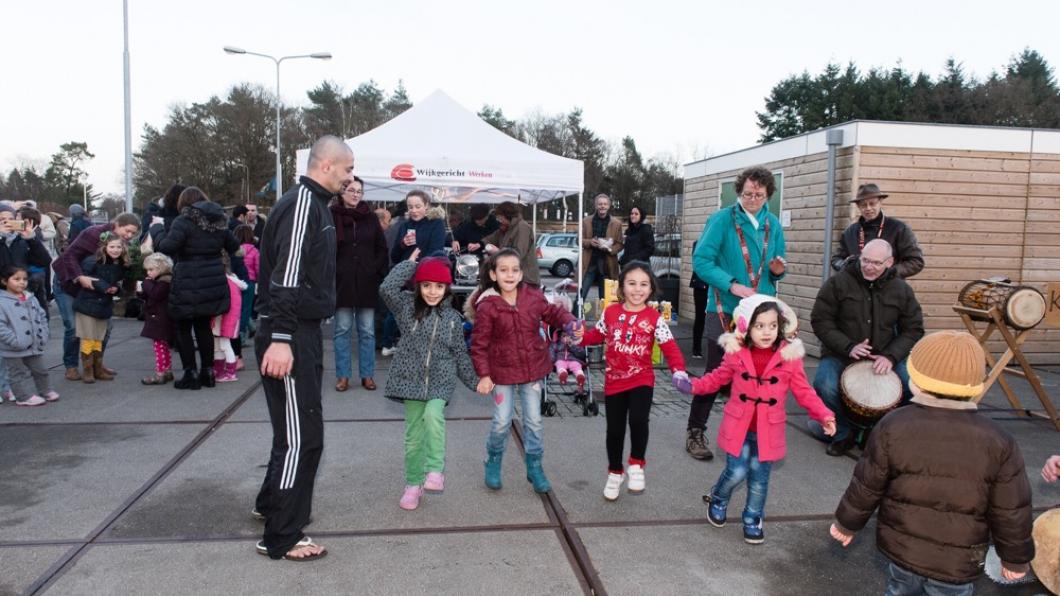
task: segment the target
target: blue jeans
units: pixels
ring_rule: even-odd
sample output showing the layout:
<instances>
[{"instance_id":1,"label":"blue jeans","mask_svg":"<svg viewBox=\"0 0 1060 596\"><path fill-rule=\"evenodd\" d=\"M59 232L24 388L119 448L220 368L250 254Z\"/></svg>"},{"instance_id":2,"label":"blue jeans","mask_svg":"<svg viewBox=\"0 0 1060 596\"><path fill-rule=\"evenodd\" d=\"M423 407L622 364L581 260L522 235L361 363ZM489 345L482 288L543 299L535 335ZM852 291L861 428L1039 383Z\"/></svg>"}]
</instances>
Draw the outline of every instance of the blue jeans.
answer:
<instances>
[{"instance_id":1,"label":"blue jeans","mask_svg":"<svg viewBox=\"0 0 1060 596\"><path fill-rule=\"evenodd\" d=\"M888 566L888 582L885 589L885 596L972 596L974 587L973 583L959 584L951 584L928 578L905 569L891 562Z\"/></svg>"},{"instance_id":2,"label":"blue jeans","mask_svg":"<svg viewBox=\"0 0 1060 596\"><path fill-rule=\"evenodd\" d=\"M748 494L742 517L744 523L750 524L763 517L768 488L772 462L761 462L758 458L757 436L753 431L748 433L738 458L726 453L726 467L711 491L712 501L722 507L726 507L733 491L747 478Z\"/></svg>"},{"instance_id":3,"label":"blue jeans","mask_svg":"<svg viewBox=\"0 0 1060 596\"><path fill-rule=\"evenodd\" d=\"M77 368L79 361L79 341L76 336L75 317L73 306L74 298L63 290L57 276L53 276L53 292L56 304L63 322L64 329L63 344L63 363L65 368ZM103 343L104 351L109 341L112 327L112 319L107 319L107 331Z\"/></svg>"},{"instance_id":4,"label":"blue jeans","mask_svg":"<svg viewBox=\"0 0 1060 596\"><path fill-rule=\"evenodd\" d=\"M383 336L382 338L381 347L386 348L392 348L396 346L399 332L399 328L396 319L391 311L385 307L382 307L384 311L382 329Z\"/></svg>"},{"instance_id":5,"label":"blue jeans","mask_svg":"<svg viewBox=\"0 0 1060 596\"><path fill-rule=\"evenodd\" d=\"M502 398L500 403L495 403L491 429L486 445L489 452L504 452L515 410L515 400L520 399L522 411L524 450L527 455L539 455L543 453L541 406L541 381L515 385L496 385L493 394Z\"/></svg>"},{"instance_id":6,"label":"blue jeans","mask_svg":"<svg viewBox=\"0 0 1060 596\"><path fill-rule=\"evenodd\" d=\"M842 396L839 384L841 375L845 367L842 361L834 357L826 356L821 360L813 381L813 386L815 390L827 406L836 414L837 433L830 440L837 441L847 438L851 431L851 425L846 415L846 411L842 403ZM893 370L899 377L903 386L903 393L900 404L904 405L911 399L912 395L909 389L909 380L905 359L894 366Z\"/></svg>"},{"instance_id":7,"label":"blue jeans","mask_svg":"<svg viewBox=\"0 0 1060 596\"><path fill-rule=\"evenodd\" d=\"M599 271L598 267L590 265L587 269L582 279L581 298L584 300L587 296L593 284L596 283L598 287L598 298L604 299L604 282L605 276Z\"/></svg>"},{"instance_id":8,"label":"blue jeans","mask_svg":"<svg viewBox=\"0 0 1060 596\"><path fill-rule=\"evenodd\" d=\"M334 322L334 350L336 366L336 378L351 378L352 339L354 320L356 324L358 340L358 362L359 372L361 379L374 377L375 351L375 308L338 308L335 313Z\"/></svg>"}]
</instances>

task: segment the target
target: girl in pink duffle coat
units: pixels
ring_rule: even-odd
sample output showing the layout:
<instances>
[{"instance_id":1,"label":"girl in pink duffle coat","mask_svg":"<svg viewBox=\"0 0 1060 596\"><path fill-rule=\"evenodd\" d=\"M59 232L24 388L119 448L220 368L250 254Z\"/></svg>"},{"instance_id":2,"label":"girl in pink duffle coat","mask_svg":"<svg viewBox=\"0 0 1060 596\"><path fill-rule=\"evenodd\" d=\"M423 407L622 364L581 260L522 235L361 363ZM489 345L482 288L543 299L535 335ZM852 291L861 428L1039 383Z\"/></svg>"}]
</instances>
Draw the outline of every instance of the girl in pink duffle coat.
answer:
<instances>
[{"instance_id":1,"label":"girl in pink duffle coat","mask_svg":"<svg viewBox=\"0 0 1060 596\"><path fill-rule=\"evenodd\" d=\"M720 367L703 377L691 380L691 394L711 394L731 382L731 396L724 408L717 444L727 455L726 468L704 500L710 504L709 521L716 527L724 527L728 503L733 490L746 479L748 483L748 498L742 517L745 541L754 545L764 541L762 521L772 463L785 457L786 400L789 389L799 404L832 435L835 431L835 418L813 389L804 372L802 359L805 353L801 340L796 338L797 318L793 311L778 298L758 294L742 299L733 314L734 331L720 336L719 343L727 353ZM689 386L675 379L679 389L687 391Z\"/></svg>"},{"instance_id":2,"label":"girl in pink duffle coat","mask_svg":"<svg viewBox=\"0 0 1060 596\"><path fill-rule=\"evenodd\" d=\"M247 284L229 271L226 276L230 295L230 308L226 313L213 319L211 326L214 337L215 356L214 363L214 370L216 382L233 382L238 380L237 374L238 357L232 345L231 340L239 336L242 304L242 291L247 288ZM224 259L227 264L227 254Z\"/></svg>"}]
</instances>

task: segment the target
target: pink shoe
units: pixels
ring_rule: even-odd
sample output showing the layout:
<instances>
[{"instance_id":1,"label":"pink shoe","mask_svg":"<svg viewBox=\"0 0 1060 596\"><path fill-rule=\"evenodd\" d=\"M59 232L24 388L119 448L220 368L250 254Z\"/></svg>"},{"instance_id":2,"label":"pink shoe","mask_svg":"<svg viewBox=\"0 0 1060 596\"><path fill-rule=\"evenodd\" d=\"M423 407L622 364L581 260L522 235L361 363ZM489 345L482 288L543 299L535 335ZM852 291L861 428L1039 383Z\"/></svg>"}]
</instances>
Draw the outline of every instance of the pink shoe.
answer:
<instances>
[{"instance_id":1,"label":"pink shoe","mask_svg":"<svg viewBox=\"0 0 1060 596\"><path fill-rule=\"evenodd\" d=\"M583 390L585 384L586 378L584 373L577 373L576 380L579 391Z\"/></svg>"},{"instance_id":2,"label":"pink shoe","mask_svg":"<svg viewBox=\"0 0 1060 596\"><path fill-rule=\"evenodd\" d=\"M400 500L399 505L401 508L409 511L414 510L418 507L420 499L423 493L423 488L420 486L406 486L403 496Z\"/></svg>"},{"instance_id":3,"label":"pink shoe","mask_svg":"<svg viewBox=\"0 0 1060 596\"><path fill-rule=\"evenodd\" d=\"M428 492L442 493L444 489L444 474L440 472L429 472L426 476L425 484L423 485L423 489Z\"/></svg>"},{"instance_id":4,"label":"pink shoe","mask_svg":"<svg viewBox=\"0 0 1060 596\"><path fill-rule=\"evenodd\" d=\"M560 383L560 384L565 385L567 381L568 377L569 374L567 370L561 370L558 375Z\"/></svg>"},{"instance_id":5,"label":"pink shoe","mask_svg":"<svg viewBox=\"0 0 1060 596\"><path fill-rule=\"evenodd\" d=\"M27 406L32 407L45 405L47 402L45 399L38 395L34 395L24 400L15 402L19 406Z\"/></svg>"},{"instance_id":6,"label":"pink shoe","mask_svg":"<svg viewBox=\"0 0 1060 596\"><path fill-rule=\"evenodd\" d=\"M52 389L43 395L44 399L48 402L54 402L59 400L59 394Z\"/></svg>"},{"instance_id":7,"label":"pink shoe","mask_svg":"<svg viewBox=\"0 0 1060 596\"><path fill-rule=\"evenodd\" d=\"M230 363L224 362L221 367L221 374L216 377L216 382L233 382L238 381L236 373L236 367L237 363L234 362Z\"/></svg>"}]
</instances>

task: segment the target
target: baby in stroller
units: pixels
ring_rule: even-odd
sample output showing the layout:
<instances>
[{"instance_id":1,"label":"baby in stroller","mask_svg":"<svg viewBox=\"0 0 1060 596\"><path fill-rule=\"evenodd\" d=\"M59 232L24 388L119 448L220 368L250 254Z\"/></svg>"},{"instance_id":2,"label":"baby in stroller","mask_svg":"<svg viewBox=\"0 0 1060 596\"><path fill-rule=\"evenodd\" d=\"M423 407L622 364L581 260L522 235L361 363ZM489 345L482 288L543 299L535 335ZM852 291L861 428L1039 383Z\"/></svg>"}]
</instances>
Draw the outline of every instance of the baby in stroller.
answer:
<instances>
[{"instance_id":1,"label":"baby in stroller","mask_svg":"<svg viewBox=\"0 0 1060 596\"><path fill-rule=\"evenodd\" d=\"M549 329L550 355L554 364L557 375L561 385L566 385L570 375L574 375L579 392L584 391L586 379L584 371L587 361L585 348L581 347L571 335L566 333L561 329ZM571 307L571 299L564 293L558 293L550 292L545 294L548 301L562 306L569 311Z\"/></svg>"}]
</instances>

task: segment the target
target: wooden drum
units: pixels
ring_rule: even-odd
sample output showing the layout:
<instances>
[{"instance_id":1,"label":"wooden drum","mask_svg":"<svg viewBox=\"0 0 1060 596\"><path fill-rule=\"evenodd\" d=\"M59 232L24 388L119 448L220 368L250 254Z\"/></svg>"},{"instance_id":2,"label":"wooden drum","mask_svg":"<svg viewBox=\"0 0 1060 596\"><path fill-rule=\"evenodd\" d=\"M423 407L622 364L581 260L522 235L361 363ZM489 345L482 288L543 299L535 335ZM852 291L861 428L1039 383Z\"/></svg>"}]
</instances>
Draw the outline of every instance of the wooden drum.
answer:
<instances>
[{"instance_id":1,"label":"wooden drum","mask_svg":"<svg viewBox=\"0 0 1060 596\"><path fill-rule=\"evenodd\" d=\"M980 280L967 284L958 294L958 303L965 307L982 310L987 310L997 307L1007 323L1015 329L1031 329L1042 321L1046 313L1046 302L1044 296L1035 288L1013 284L1006 280Z\"/></svg>"},{"instance_id":2,"label":"wooden drum","mask_svg":"<svg viewBox=\"0 0 1060 596\"><path fill-rule=\"evenodd\" d=\"M877 375L873 370L874 360L861 360L847 366L840 377L840 386L843 403L848 419L851 423L864 428L871 428L884 415L899 405L902 395L903 389L901 380L893 370L885 375Z\"/></svg>"}]
</instances>

